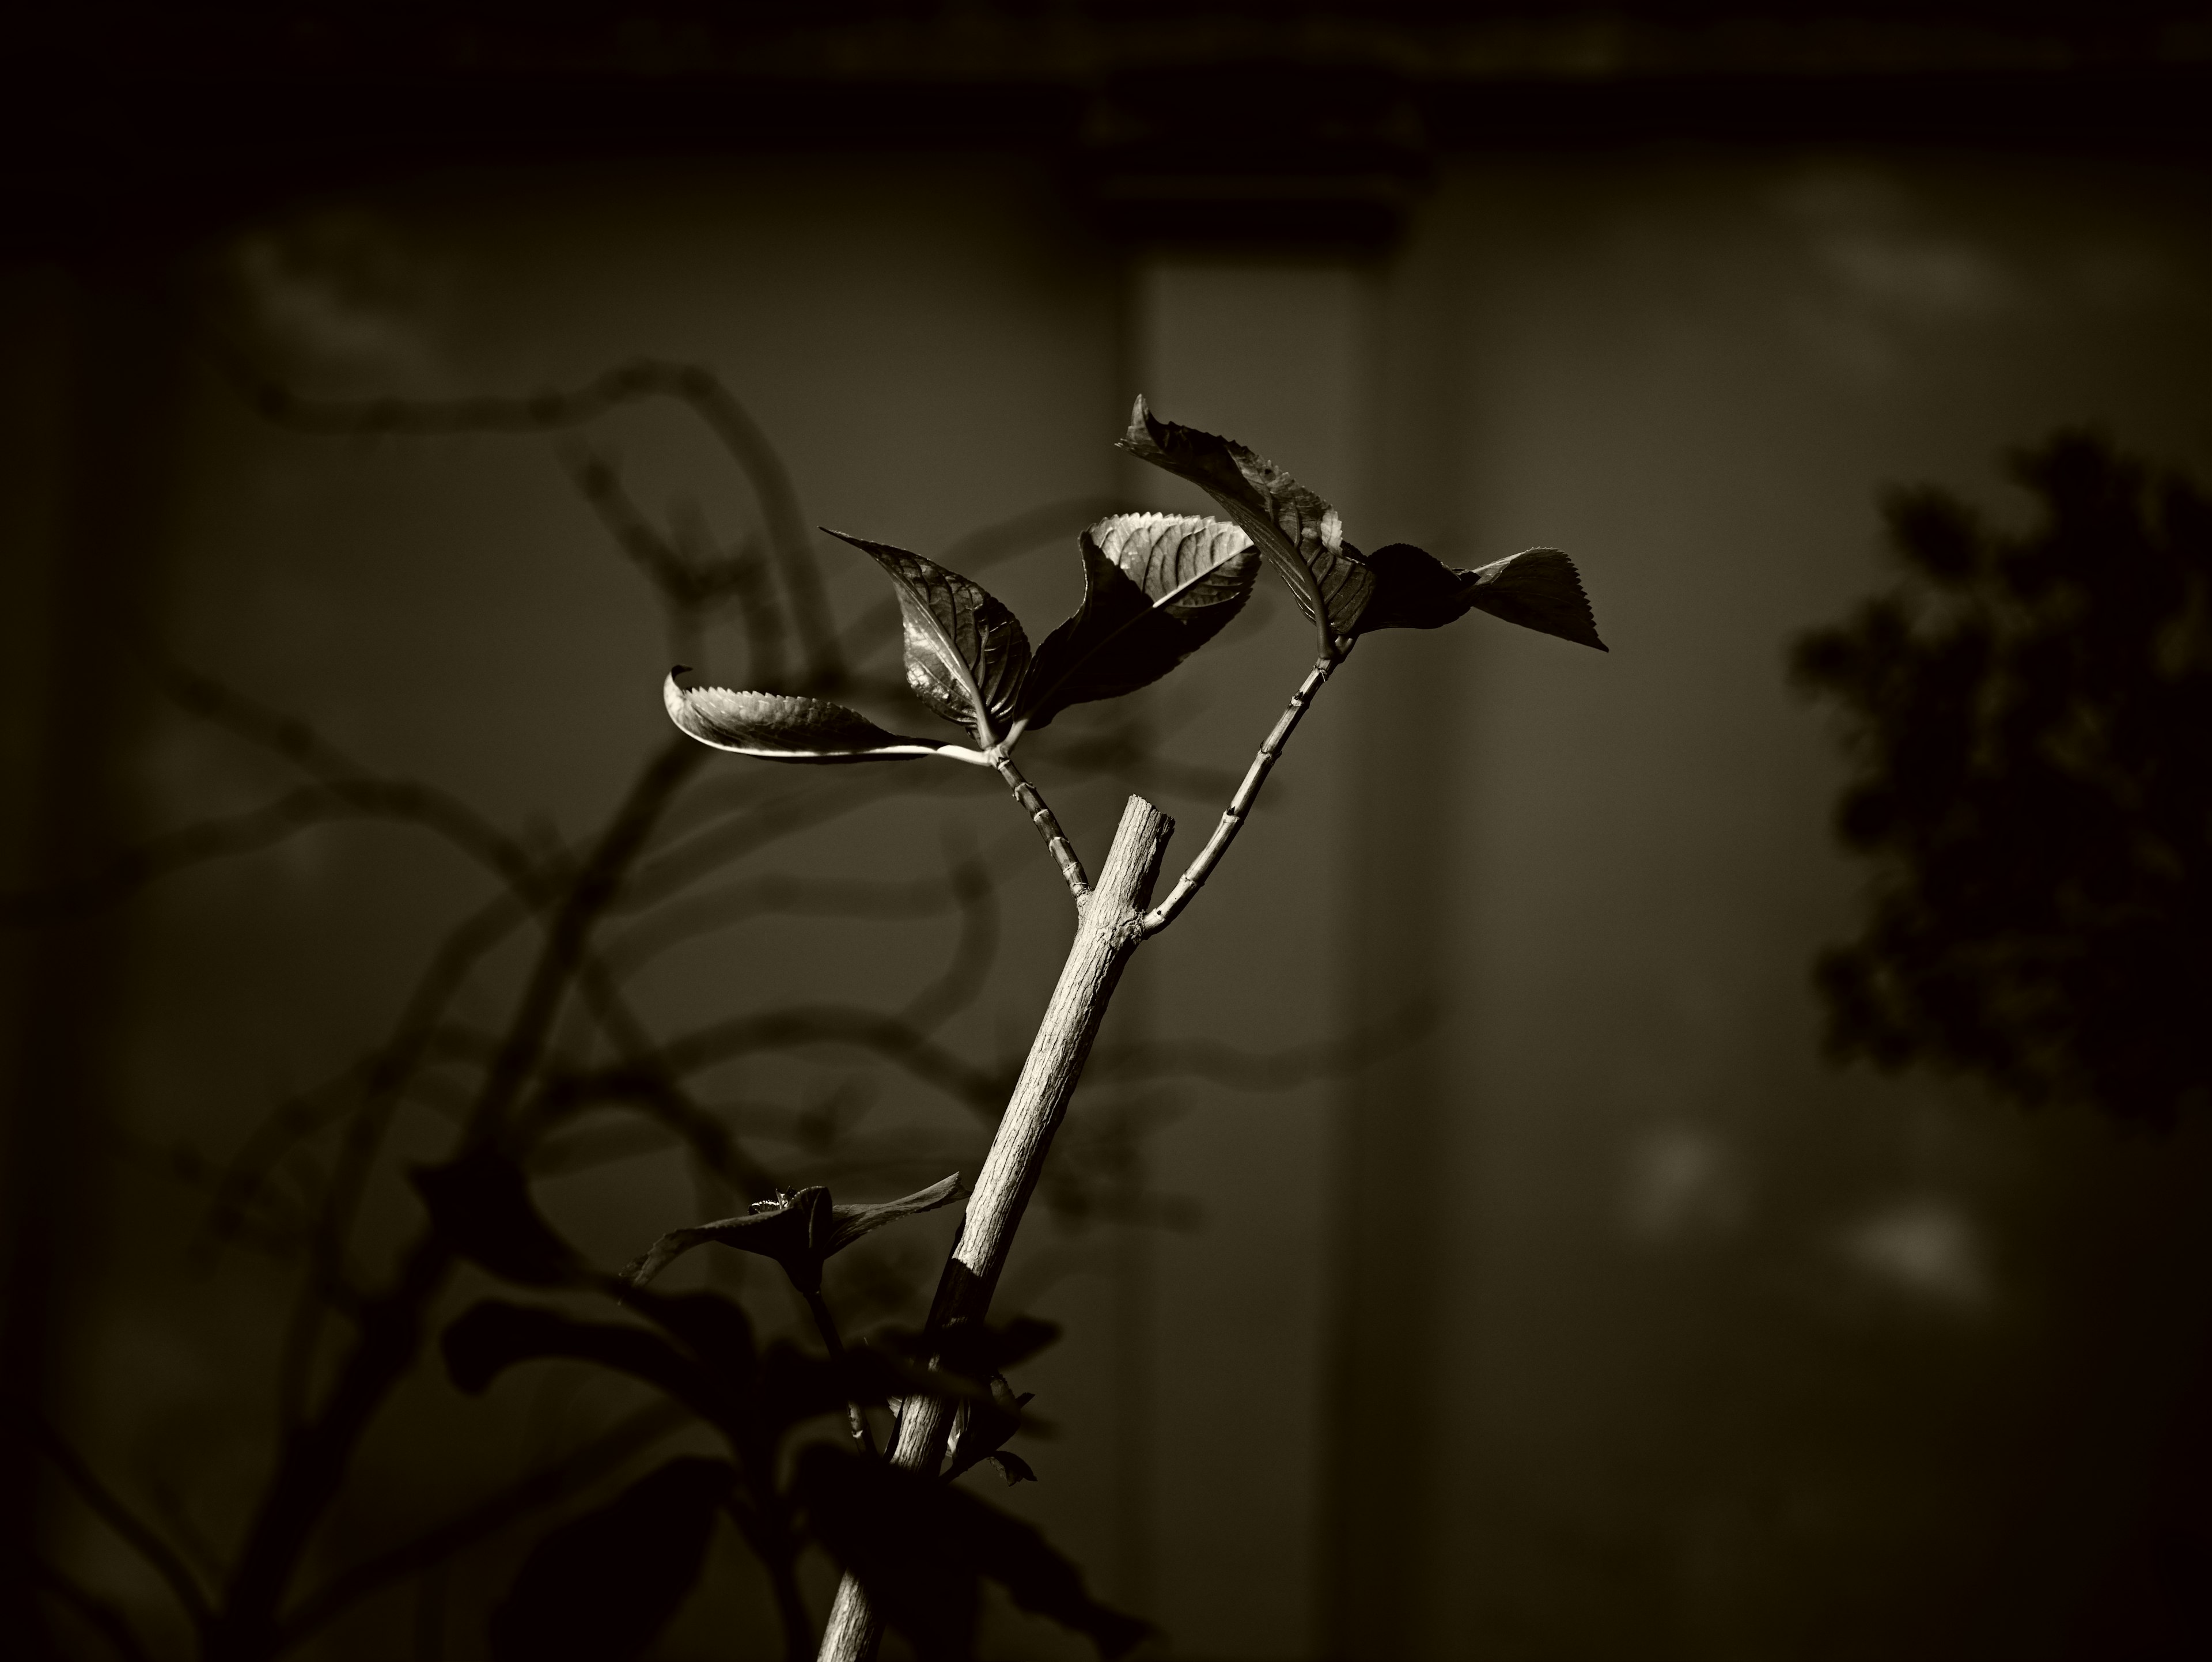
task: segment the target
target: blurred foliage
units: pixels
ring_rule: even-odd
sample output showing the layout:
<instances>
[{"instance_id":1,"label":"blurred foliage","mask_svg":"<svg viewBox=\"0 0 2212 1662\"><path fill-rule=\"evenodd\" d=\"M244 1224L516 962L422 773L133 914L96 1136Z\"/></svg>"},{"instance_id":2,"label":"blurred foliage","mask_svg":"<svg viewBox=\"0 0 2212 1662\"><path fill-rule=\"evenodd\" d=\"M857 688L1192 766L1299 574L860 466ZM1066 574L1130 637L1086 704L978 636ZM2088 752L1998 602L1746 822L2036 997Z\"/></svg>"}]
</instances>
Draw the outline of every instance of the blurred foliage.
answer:
<instances>
[{"instance_id":1,"label":"blurred foliage","mask_svg":"<svg viewBox=\"0 0 2212 1662\"><path fill-rule=\"evenodd\" d=\"M1890 539L1907 575L1844 622L1797 641L1791 666L1800 685L1840 707L1856 775L1837 808L1839 835L1876 868L1863 933L1817 961L1832 1052L1894 1068L1918 1062L1977 1076L2021 1103L2087 1102L2120 1117L2164 1125L2212 1094L2212 501L2186 478L2127 457L2099 435L2067 432L2012 458L2011 471L2038 510L2027 531L1999 531L1959 500L1929 488L1898 492L1887 505Z\"/></svg>"}]
</instances>

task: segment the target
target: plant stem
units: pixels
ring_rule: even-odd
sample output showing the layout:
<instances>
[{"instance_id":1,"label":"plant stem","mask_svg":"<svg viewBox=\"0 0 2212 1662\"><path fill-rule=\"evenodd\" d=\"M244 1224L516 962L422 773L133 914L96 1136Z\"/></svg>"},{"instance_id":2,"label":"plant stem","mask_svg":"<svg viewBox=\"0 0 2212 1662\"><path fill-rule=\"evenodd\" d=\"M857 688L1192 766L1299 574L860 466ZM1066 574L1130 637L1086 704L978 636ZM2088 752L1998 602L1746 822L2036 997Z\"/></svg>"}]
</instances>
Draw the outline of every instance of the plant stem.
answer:
<instances>
[{"instance_id":1,"label":"plant stem","mask_svg":"<svg viewBox=\"0 0 2212 1662\"><path fill-rule=\"evenodd\" d=\"M1076 852L1052 811L1035 786L1027 780L1003 746L994 746L985 754L1040 833L1060 869L1079 908L1087 905L1091 892L1087 875Z\"/></svg>"},{"instance_id":2,"label":"plant stem","mask_svg":"<svg viewBox=\"0 0 2212 1662\"><path fill-rule=\"evenodd\" d=\"M1267 777L1316 695L1349 650L1349 642L1340 642L1336 654L1318 659L1291 696L1288 704L1267 736L1207 843L1163 902L1143 918L1141 927L1146 937L1158 933L1176 919L1211 874L1244 824Z\"/></svg>"},{"instance_id":3,"label":"plant stem","mask_svg":"<svg viewBox=\"0 0 2212 1662\"><path fill-rule=\"evenodd\" d=\"M1096 890L1083 908L1068 957L965 1210L959 1236L939 1285L931 1315L933 1330L982 1323L1026 1205L1124 967L1144 938L1143 916L1173 823L1152 805L1133 795L1127 805ZM880 1640L881 1622L868 1593L849 1574L842 1579L820 1650L818 1662L866 1662ZM934 1474L941 1459L953 1410L945 1397L910 1397L900 1418L891 1456L894 1465Z\"/></svg>"},{"instance_id":4,"label":"plant stem","mask_svg":"<svg viewBox=\"0 0 2212 1662\"><path fill-rule=\"evenodd\" d=\"M846 1354L838 1329L823 1294L817 1290L802 1294L827 1348L830 1361L842 1375L846 1368ZM848 1408L852 1437L872 1455L876 1450L860 1402L848 1399Z\"/></svg>"}]
</instances>

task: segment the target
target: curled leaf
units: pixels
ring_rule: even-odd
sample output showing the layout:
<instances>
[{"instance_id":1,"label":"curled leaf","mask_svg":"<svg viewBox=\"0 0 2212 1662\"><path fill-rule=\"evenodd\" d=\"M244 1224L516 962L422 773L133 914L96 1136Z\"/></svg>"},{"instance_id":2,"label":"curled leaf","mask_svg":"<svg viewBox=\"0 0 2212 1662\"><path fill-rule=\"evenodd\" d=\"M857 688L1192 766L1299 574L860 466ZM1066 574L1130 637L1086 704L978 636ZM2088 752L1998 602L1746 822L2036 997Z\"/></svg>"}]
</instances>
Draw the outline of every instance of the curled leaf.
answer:
<instances>
[{"instance_id":1,"label":"curled leaf","mask_svg":"<svg viewBox=\"0 0 2212 1662\"><path fill-rule=\"evenodd\" d=\"M1376 581L1375 593L1358 626L1363 634L1387 628L1433 629L1451 623L1473 608L1486 611L1508 621L1606 651L1596 634L1593 617L1571 558L1556 549L1533 549L1474 570L1449 568L1419 548L1393 544L1365 557Z\"/></svg>"},{"instance_id":2,"label":"curled leaf","mask_svg":"<svg viewBox=\"0 0 2212 1662\"><path fill-rule=\"evenodd\" d=\"M1153 417L1140 394L1121 448L1201 487L1224 508L1290 587L1304 614L1332 637L1352 636L1372 590L1373 580L1355 549L1343 540L1340 518L1331 506L1273 464L1238 442Z\"/></svg>"},{"instance_id":3,"label":"curled leaf","mask_svg":"<svg viewBox=\"0 0 2212 1662\"><path fill-rule=\"evenodd\" d=\"M1038 648L1021 707L1031 728L1041 728L1069 705L1121 696L1162 678L1219 632L1238 613L1249 596L1260 562L1246 533L1236 526L1198 516L1132 513L1103 520L1083 533L1079 544L1086 575L1084 597L1077 612L1054 630Z\"/></svg>"},{"instance_id":4,"label":"curled leaf","mask_svg":"<svg viewBox=\"0 0 2212 1662\"><path fill-rule=\"evenodd\" d=\"M969 728L981 744L988 744L1012 718L1030 666L1030 648L1021 625L1012 612L979 585L917 554L823 527L875 560L891 580L900 600L908 684L919 697L943 718Z\"/></svg>"},{"instance_id":5,"label":"curled leaf","mask_svg":"<svg viewBox=\"0 0 2212 1662\"><path fill-rule=\"evenodd\" d=\"M988 1397L963 1400L957 1408L946 1444L946 1479L955 1478L988 1458L998 1464L1009 1486L1019 1481L1036 1481L1035 1474L1019 1457L1002 1452L1004 1442L1023 1428L1023 1409L1033 1397L1033 1393L1014 1394L1002 1375L994 1373L988 1380ZM1008 1462L1019 1468L1018 1474L1008 1469Z\"/></svg>"},{"instance_id":6,"label":"curled leaf","mask_svg":"<svg viewBox=\"0 0 2212 1662\"><path fill-rule=\"evenodd\" d=\"M819 1292L824 1261L866 1233L889 1222L942 1206L958 1194L958 1174L895 1201L869 1204L834 1205L828 1188L815 1185L754 1204L746 1214L667 1233L620 1273L633 1288L645 1287L674 1258L700 1245L716 1243L776 1259L800 1292Z\"/></svg>"},{"instance_id":7,"label":"curled leaf","mask_svg":"<svg viewBox=\"0 0 2212 1662\"><path fill-rule=\"evenodd\" d=\"M679 665L671 671L664 685L664 703L673 723L690 738L716 748L775 761L823 764L926 757L944 747L940 741L896 735L879 728L855 709L823 699L712 687L679 688L675 677L688 672Z\"/></svg>"}]
</instances>

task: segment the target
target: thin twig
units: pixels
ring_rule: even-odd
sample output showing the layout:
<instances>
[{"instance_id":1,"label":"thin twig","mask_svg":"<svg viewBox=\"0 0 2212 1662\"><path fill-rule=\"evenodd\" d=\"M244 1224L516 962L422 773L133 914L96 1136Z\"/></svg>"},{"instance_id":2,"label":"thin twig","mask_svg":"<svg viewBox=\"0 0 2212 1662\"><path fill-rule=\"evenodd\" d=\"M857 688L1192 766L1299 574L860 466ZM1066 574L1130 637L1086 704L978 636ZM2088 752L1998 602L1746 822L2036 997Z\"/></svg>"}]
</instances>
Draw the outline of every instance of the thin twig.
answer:
<instances>
[{"instance_id":1,"label":"thin twig","mask_svg":"<svg viewBox=\"0 0 2212 1662\"><path fill-rule=\"evenodd\" d=\"M208 1598L182 1556L99 1479L84 1460L50 1424L35 1421L31 1434L39 1449L58 1470L89 1509L104 1520L160 1575L194 1622L204 1625L212 1613Z\"/></svg>"},{"instance_id":2,"label":"thin twig","mask_svg":"<svg viewBox=\"0 0 2212 1662\"><path fill-rule=\"evenodd\" d=\"M1349 642L1340 642L1337 655L1318 659L1291 697L1289 703L1261 744L1251 764L1207 843L1177 881L1166 899L1143 917L1141 928L1147 937L1164 928L1180 915L1214 870L1247 819L1264 782L1313 699L1349 649Z\"/></svg>"},{"instance_id":3,"label":"thin twig","mask_svg":"<svg viewBox=\"0 0 2212 1662\"><path fill-rule=\"evenodd\" d=\"M1003 746L992 747L986 754L1020 807L1027 813L1058 865L1079 909L1086 904L1091 894L1090 880L1077 854L1057 819L1036 787L1024 776Z\"/></svg>"},{"instance_id":4,"label":"thin twig","mask_svg":"<svg viewBox=\"0 0 2212 1662\"><path fill-rule=\"evenodd\" d=\"M729 1019L672 1040L662 1051L669 1069L680 1075L743 1055L822 1044L842 1045L872 1051L981 1112L994 1114L1007 1082L1004 1070L980 1068L936 1043L912 1024L878 1010L855 1006L811 1006L757 1013Z\"/></svg>"},{"instance_id":5,"label":"thin twig","mask_svg":"<svg viewBox=\"0 0 2212 1662\"><path fill-rule=\"evenodd\" d=\"M836 1322L822 1293L817 1289L802 1293L825 1346L830 1359L841 1378L847 1374L847 1354ZM877 1449L860 1402L850 1398L847 1403L851 1437L872 1456Z\"/></svg>"}]
</instances>

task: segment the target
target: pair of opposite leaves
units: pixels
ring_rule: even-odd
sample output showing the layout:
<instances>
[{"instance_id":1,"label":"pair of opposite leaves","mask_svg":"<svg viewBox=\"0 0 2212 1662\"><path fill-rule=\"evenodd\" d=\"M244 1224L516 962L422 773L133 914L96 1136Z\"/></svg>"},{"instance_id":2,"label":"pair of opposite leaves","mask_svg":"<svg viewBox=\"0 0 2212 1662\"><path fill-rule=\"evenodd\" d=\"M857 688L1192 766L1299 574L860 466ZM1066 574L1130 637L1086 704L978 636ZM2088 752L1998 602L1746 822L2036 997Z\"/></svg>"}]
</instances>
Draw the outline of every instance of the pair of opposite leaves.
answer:
<instances>
[{"instance_id":1,"label":"pair of opposite leaves","mask_svg":"<svg viewBox=\"0 0 2212 1662\"><path fill-rule=\"evenodd\" d=\"M916 554L831 531L874 559L895 583L901 605L908 685L927 705L988 747L1019 728L1040 728L1070 705L1119 697L1160 679L1218 634L1244 605L1262 558L1281 575L1326 644L1385 628L1437 628L1474 609L1604 651L1572 560L1559 550L1535 548L1474 570L1451 569L1418 547L1395 544L1366 556L1344 539L1337 511L1276 466L1237 442L1156 419L1139 397L1122 448L1205 489L1235 522L1151 513L1110 516L1081 534L1085 583L1082 604L1034 651L1014 614L979 585ZM921 756L951 748L943 741L891 734L852 709L825 700L724 688L680 689L670 675L664 697L675 725L703 744L774 760L830 763Z\"/></svg>"}]
</instances>

